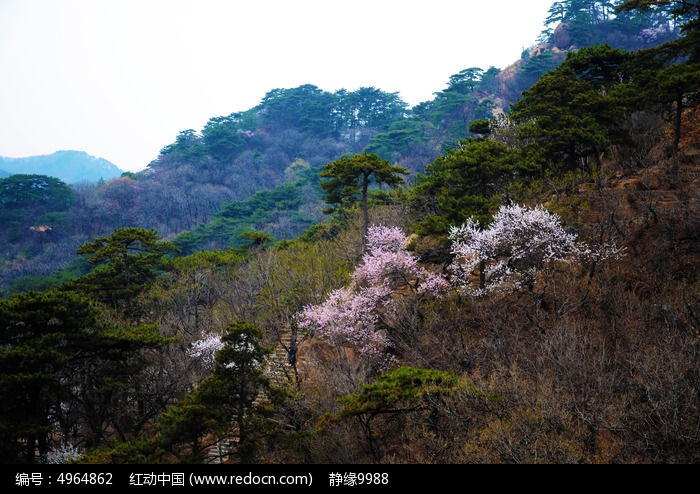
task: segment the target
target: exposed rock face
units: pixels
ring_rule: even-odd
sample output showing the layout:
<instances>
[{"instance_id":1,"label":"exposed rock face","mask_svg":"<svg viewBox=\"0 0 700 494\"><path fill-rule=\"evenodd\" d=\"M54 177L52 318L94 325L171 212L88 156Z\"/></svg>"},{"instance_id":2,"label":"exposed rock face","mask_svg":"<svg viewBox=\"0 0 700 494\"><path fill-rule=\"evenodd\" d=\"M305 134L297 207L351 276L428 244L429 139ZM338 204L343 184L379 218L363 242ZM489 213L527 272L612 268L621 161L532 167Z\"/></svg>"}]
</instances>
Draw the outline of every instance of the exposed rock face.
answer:
<instances>
[{"instance_id":1,"label":"exposed rock face","mask_svg":"<svg viewBox=\"0 0 700 494\"><path fill-rule=\"evenodd\" d=\"M568 25L564 23L560 23L555 29L552 36L551 42L554 46L560 50L566 50L571 47L571 38L567 30Z\"/></svg>"}]
</instances>

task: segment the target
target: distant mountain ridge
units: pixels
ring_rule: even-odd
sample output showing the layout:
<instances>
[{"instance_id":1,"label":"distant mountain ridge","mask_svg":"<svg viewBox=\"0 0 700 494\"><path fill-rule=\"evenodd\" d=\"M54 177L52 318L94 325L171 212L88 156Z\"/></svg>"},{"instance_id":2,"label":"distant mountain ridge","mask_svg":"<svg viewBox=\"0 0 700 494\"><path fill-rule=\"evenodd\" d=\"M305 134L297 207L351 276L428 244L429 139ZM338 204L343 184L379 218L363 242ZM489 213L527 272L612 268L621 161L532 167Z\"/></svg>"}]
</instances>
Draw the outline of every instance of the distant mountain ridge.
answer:
<instances>
[{"instance_id":1,"label":"distant mountain ridge","mask_svg":"<svg viewBox=\"0 0 700 494\"><path fill-rule=\"evenodd\" d=\"M48 155L17 158L0 157L0 171L12 174L35 174L51 176L59 179L68 184L73 184L83 182L97 182L101 179L107 181L122 175L123 171L111 162L102 158L97 158L82 151L64 150Z\"/></svg>"}]
</instances>

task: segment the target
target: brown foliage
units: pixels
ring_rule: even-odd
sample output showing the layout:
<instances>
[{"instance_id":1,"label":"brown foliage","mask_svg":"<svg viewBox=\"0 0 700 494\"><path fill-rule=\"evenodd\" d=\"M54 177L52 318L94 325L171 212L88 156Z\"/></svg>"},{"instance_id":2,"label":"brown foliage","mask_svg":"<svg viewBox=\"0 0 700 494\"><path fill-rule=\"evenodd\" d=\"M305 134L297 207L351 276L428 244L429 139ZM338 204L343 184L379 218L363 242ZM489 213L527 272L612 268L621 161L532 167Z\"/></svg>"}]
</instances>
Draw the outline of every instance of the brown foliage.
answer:
<instances>
[{"instance_id":1,"label":"brown foliage","mask_svg":"<svg viewBox=\"0 0 700 494\"><path fill-rule=\"evenodd\" d=\"M579 202L588 206L570 215L590 243L616 239L628 249L623 260L593 265L562 265L541 273L532 289L477 298L454 296L432 301L414 301L403 305L389 330L397 357L403 365L449 370L472 381L482 391L443 398L429 409L374 416L371 430L359 417L329 424L305 443L316 461L411 463L694 463L700 461L700 285L697 267L700 263L700 198L697 187L700 166L679 159L676 177L670 176L668 161L582 188ZM315 371L307 375L305 398L308 425L324 411L338 410L335 400L367 378L350 365L350 360L333 351L333 355L316 354Z\"/></svg>"}]
</instances>

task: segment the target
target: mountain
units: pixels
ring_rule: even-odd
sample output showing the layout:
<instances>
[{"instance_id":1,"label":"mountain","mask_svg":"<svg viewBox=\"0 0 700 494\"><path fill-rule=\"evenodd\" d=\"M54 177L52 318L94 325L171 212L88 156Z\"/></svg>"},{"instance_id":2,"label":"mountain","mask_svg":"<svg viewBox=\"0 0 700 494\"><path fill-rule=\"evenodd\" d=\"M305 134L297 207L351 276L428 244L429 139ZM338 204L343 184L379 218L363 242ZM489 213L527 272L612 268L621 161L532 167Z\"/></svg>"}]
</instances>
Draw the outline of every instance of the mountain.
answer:
<instances>
[{"instance_id":1,"label":"mountain","mask_svg":"<svg viewBox=\"0 0 700 494\"><path fill-rule=\"evenodd\" d=\"M57 178L69 184L84 182L97 182L101 179L106 181L120 176L124 172L112 163L104 159L94 157L82 151L58 151L50 155L37 156L20 158L12 158L0 157L0 170L13 174L34 174L51 176Z\"/></svg>"},{"instance_id":2,"label":"mountain","mask_svg":"<svg viewBox=\"0 0 700 494\"><path fill-rule=\"evenodd\" d=\"M0 170L0 178L4 178L9 176L12 175L12 174L3 170Z\"/></svg>"},{"instance_id":3,"label":"mountain","mask_svg":"<svg viewBox=\"0 0 700 494\"><path fill-rule=\"evenodd\" d=\"M23 211L27 224L12 219L14 225L5 241L0 238L0 294L20 277L48 275L76 260L75 251L85 239L101 237L129 224L155 230L188 254L206 249L238 248L247 241L240 235L256 230L281 241L296 238L314 222L322 221L324 205L319 186L308 181L299 182L298 170L320 171L322 166L347 154L372 153L410 171L417 180L442 155L461 148L464 137L481 138L495 117L505 114L540 77L562 64L568 55L597 42L605 42L614 48L640 50L680 35L675 24L649 32L658 20L655 16L630 19L578 18L578 6L566 3L573 19L560 19L556 29L544 33L538 45L523 51L519 59L504 69L467 68L450 77L446 89L434 93L435 98L411 108L395 94L372 87L328 92L311 84L270 90L258 105L246 111L213 117L199 130L187 129L180 132L172 143L166 145L144 171L125 175L102 173L66 177L57 170L69 170L67 165L37 171L26 165L26 161L46 160L87 161L94 173L100 161L83 153L63 151L50 156L16 160L0 158L0 170L15 173L39 173L52 175L70 184L92 179L91 187L74 187L75 201L67 210L51 211L52 217L34 218L32 210ZM52 226L51 235L37 236L32 226ZM472 212L460 206L454 204L455 221ZM477 161L491 160L490 153L503 151L490 147ZM421 226L432 232L440 223L430 225L432 216ZM496 129L507 142L509 127ZM523 173L523 158L515 159ZM468 204L470 193L463 198Z\"/></svg>"},{"instance_id":4,"label":"mountain","mask_svg":"<svg viewBox=\"0 0 700 494\"><path fill-rule=\"evenodd\" d=\"M210 464L308 465L505 464L697 463L700 458L700 121L700 24L682 38L653 49L630 52L606 44L579 48L590 37L609 34L578 19L608 2L569 0L554 4L575 11L562 17L571 27L554 30L560 42L526 51L517 65L505 70L464 69L431 101L410 112L389 94L374 90L328 93L310 85L272 91L255 110L211 119L201 131L185 130L144 171L76 187L46 176L15 176L0 180L0 435L0 463ZM348 171L323 165L335 157L373 149L393 162L414 164L415 180L396 190L360 195L376 158L353 154ZM509 109L507 118L493 120L515 91L563 56L564 60L533 83ZM620 0L631 6L667 5L667 0ZM323 224L324 204L336 210ZM370 480L385 483L389 474L374 474Z\"/></svg>"}]
</instances>

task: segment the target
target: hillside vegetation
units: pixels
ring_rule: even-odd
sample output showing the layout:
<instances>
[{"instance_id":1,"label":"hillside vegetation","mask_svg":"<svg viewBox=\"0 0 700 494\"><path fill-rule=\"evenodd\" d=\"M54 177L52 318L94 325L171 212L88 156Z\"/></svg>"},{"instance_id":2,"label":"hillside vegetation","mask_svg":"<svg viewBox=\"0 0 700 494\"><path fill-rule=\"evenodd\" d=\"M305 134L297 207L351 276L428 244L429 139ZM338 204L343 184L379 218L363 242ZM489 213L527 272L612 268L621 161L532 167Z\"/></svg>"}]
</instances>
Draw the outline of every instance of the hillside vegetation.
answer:
<instances>
[{"instance_id":1,"label":"hillside vegetation","mask_svg":"<svg viewBox=\"0 0 700 494\"><path fill-rule=\"evenodd\" d=\"M188 252L211 246L227 248L241 246L237 233L216 234L217 225L205 226L209 220L221 225L221 218L214 218L229 203L244 201L259 191L295 185L296 174L287 172L302 162L318 173L324 165L348 154L370 152L410 171L413 177L465 137L478 137L470 128L474 121L488 120L505 113L543 75L558 66L571 51L605 42L612 48L636 51L677 39L687 14L674 15L675 2L653 5L648 9L615 12L609 2L567 0L553 3L539 44L524 51L514 64L503 69L469 67L450 77L444 89L436 91L433 99L410 108L396 95L374 87L328 92L311 84L270 90L254 109L211 118L202 129L184 129L142 172L99 183L74 185L75 200L63 217L68 223L29 216L14 230L20 234L11 241L0 242L0 292L4 295L33 288L41 289L81 273L85 267L74 253L83 242L128 226L155 229L164 238L171 240L185 234ZM302 190L300 204L293 210L250 213L257 220L237 222L236 233L245 228L264 232L277 240L294 239L313 224L324 220L317 194ZM37 235L32 227L40 227L49 234Z\"/></svg>"},{"instance_id":2,"label":"hillside vegetation","mask_svg":"<svg viewBox=\"0 0 700 494\"><path fill-rule=\"evenodd\" d=\"M0 212L15 215L17 237L26 218L60 214L92 229L75 248L81 261L39 290L24 290L0 301L0 460L5 462L168 463L694 463L700 460L700 172L700 30L700 9L695 2L554 2L541 47L524 57L528 62L549 51L563 58L537 76L517 100L475 97L479 89L505 87L514 80L494 71L468 70L454 76L449 90L409 111L395 96L368 89L330 94L312 86L270 92L257 110L211 120L202 132L184 131L144 172L81 191L36 177L21 178L42 187L14 185L13 199ZM379 112L366 111L361 94L370 94L381 103ZM660 37L644 46L621 46L634 38L646 41L651 29ZM117 223L103 221L107 203ZM524 78L523 60L511 73ZM42 194L24 200L27 190ZM178 179L190 189L174 189Z\"/></svg>"}]
</instances>

